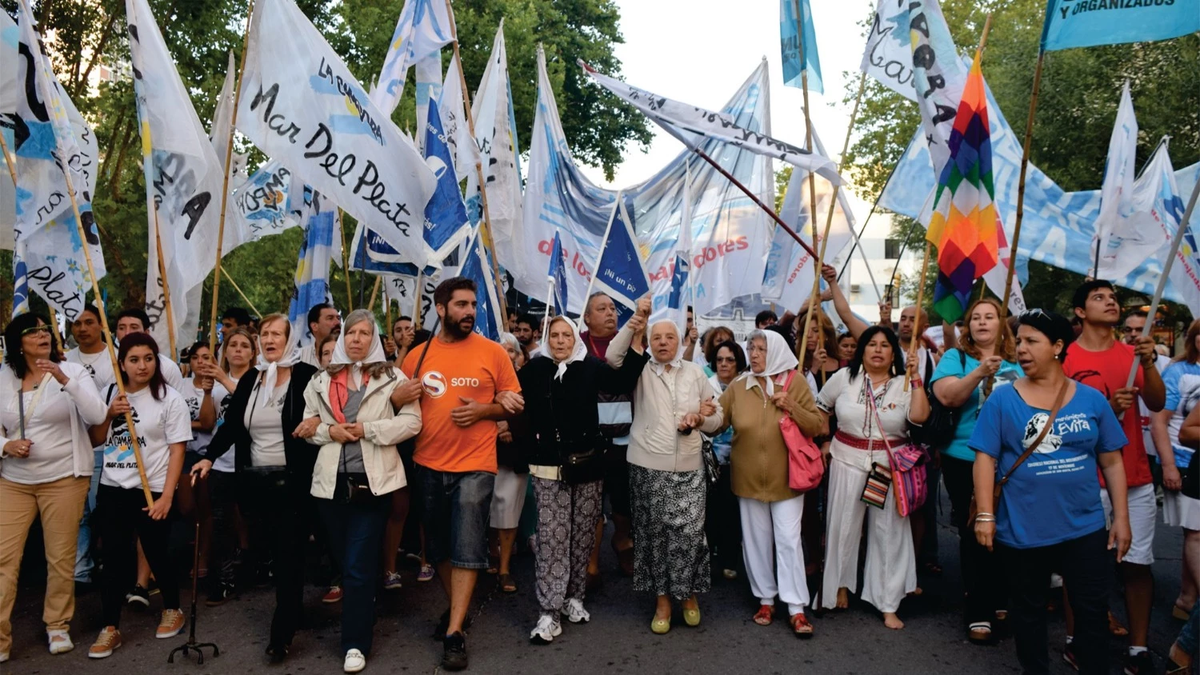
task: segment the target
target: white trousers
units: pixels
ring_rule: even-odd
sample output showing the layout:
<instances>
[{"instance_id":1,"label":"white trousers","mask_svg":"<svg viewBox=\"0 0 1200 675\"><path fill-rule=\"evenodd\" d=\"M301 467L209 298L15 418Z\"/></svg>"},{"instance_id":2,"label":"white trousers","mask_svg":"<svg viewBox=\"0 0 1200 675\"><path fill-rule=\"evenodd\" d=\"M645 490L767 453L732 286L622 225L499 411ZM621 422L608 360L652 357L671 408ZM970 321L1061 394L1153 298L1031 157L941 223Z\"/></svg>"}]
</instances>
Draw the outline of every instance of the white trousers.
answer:
<instances>
[{"instance_id":1,"label":"white trousers","mask_svg":"<svg viewBox=\"0 0 1200 675\"><path fill-rule=\"evenodd\" d=\"M830 464L826 561L822 591L822 607L835 608L838 589L843 587L854 593L857 588L857 566L864 514L867 518L867 553L861 597L882 612L895 613L904 597L918 586L913 543L909 519L899 515L894 498L894 488L890 489L883 510L870 506L860 500L867 477L866 471L834 459Z\"/></svg>"},{"instance_id":2,"label":"white trousers","mask_svg":"<svg viewBox=\"0 0 1200 675\"><path fill-rule=\"evenodd\" d=\"M752 593L765 605L773 605L777 594L788 606L790 616L803 613L810 600L806 577L803 550L801 543L801 525L805 498L801 495L791 499L769 503L753 499L738 498L743 537L744 559Z\"/></svg>"}]
</instances>

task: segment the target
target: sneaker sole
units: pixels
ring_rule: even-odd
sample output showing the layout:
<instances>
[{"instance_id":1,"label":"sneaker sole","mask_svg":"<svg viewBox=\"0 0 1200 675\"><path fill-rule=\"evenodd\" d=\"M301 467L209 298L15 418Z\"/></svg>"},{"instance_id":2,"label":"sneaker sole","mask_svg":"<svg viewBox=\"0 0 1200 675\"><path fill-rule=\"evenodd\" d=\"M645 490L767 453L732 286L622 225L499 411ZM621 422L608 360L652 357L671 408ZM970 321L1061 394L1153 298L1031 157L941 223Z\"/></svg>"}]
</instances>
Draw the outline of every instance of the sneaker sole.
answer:
<instances>
[{"instance_id":1,"label":"sneaker sole","mask_svg":"<svg viewBox=\"0 0 1200 675\"><path fill-rule=\"evenodd\" d=\"M550 644L554 638L561 636L562 632L561 624L556 624L551 630L549 639L538 633L531 635L530 640L531 644L544 645Z\"/></svg>"},{"instance_id":2,"label":"sneaker sole","mask_svg":"<svg viewBox=\"0 0 1200 675\"><path fill-rule=\"evenodd\" d=\"M393 584L384 584L384 590L390 591L401 590L403 586L401 583L397 583Z\"/></svg>"},{"instance_id":3,"label":"sneaker sole","mask_svg":"<svg viewBox=\"0 0 1200 675\"><path fill-rule=\"evenodd\" d=\"M177 636L182 634L183 630L186 626L186 622L173 632L167 633L162 633L156 632L156 639L169 639Z\"/></svg>"},{"instance_id":4,"label":"sneaker sole","mask_svg":"<svg viewBox=\"0 0 1200 675\"><path fill-rule=\"evenodd\" d=\"M48 651L52 655L58 655L70 652L74 650L74 645L72 644L71 646L63 648L64 647L60 647L56 649L53 648Z\"/></svg>"},{"instance_id":5,"label":"sneaker sole","mask_svg":"<svg viewBox=\"0 0 1200 675\"><path fill-rule=\"evenodd\" d=\"M452 662L449 663L443 660L441 666L445 671L455 672L465 670L468 668L468 663L464 662L460 664Z\"/></svg>"},{"instance_id":6,"label":"sneaker sole","mask_svg":"<svg viewBox=\"0 0 1200 675\"><path fill-rule=\"evenodd\" d=\"M341 597L334 599L330 599L322 598L322 603L327 604L335 604L342 601Z\"/></svg>"},{"instance_id":7,"label":"sneaker sole","mask_svg":"<svg viewBox=\"0 0 1200 675\"><path fill-rule=\"evenodd\" d=\"M126 599L127 605L139 605L142 607L149 607L150 604L148 598L138 597L131 597Z\"/></svg>"},{"instance_id":8,"label":"sneaker sole","mask_svg":"<svg viewBox=\"0 0 1200 675\"><path fill-rule=\"evenodd\" d=\"M114 652L114 651L120 647L120 645L118 645L110 649L106 652L100 653L95 653L89 650L88 654L88 658L93 659L101 659L110 657Z\"/></svg>"},{"instance_id":9,"label":"sneaker sole","mask_svg":"<svg viewBox=\"0 0 1200 675\"><path fill-rule=\"evenodd\" d=\"M573 624L585 624L590 621L590 617L584 618L572 617L566 614L563 614L564 618L569 622Z\"/></svg>"}]
</instances>

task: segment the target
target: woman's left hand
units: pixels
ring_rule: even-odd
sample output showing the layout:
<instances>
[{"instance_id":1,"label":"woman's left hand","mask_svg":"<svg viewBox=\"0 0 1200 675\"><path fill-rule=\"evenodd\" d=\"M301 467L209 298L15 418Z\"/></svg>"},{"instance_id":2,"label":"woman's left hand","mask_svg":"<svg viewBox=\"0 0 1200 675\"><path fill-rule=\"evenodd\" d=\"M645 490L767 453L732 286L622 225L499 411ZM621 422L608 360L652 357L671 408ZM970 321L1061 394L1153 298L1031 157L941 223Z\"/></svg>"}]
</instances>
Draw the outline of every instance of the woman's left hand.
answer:
<instances>
[{"instance_id":1,"label":"woman's left hand","mask_svg":"<svg viewBox=\"0 0 1200 675\"><path fill-rule=\"evenodd\" d=\"M160 521L165 519L169 514L172 504L172 499L165 496L161 496L153 502L153 506L143 508L152 520Z\"/></svg>"},{"instance_id":2,"label":"woman's left hand","mask_svg":"<svg viewBox=\"0 0 1200 675\"><path fill-rule=\"evenodd\" d=\"M996 528L995 522L981 522L977 520L974 526L974 530L977 541L980 545L986 548L989 552L993 551L993 545Z\"/></svg>"},{"instance_id":3,"label":"woman's left hand","mask_svg":"<svg viewBox=\"0 0 1200 675\"><path fill-rule=\"evenodd\" d=\"M35 366L42 371L51 374L54 379L61 385L66 385L69 379L62 371L58 363L45 359L36 359Z\"/></svg>"},{"instance_id":4,"label":"woman's left hand","mask_svg":"<svg viewBox=\"0 0 1200 675\"><path fill-rule=\"evenodd\" d=\"M313 437L320 423L320 417L315 416L304 420L298 424L292 434L294 438L309 439Z\"/></svg>"},{"instance_id":5,"label":"woman's left hand","mask_svg":"<svg viewBox=\"0 0 1200 675\"><path fill-rule=\"evenodd\" d=\"M699 415L702 417L708 417L714 415L717 409L712 397L710 397L700 404Z\"/></svg>"},{"instance_id":6,"label":"woman's left hand","mask_svg":"<svg viewBox=\"0 0 1200 675\"><path fill-rule=\"evenodd\" d=\"M785 391L777 391L772 397L772 401L776 407L785 412L790 412L792 403Z\"/></svg>"},{"instance_id":7,"label":"woman's left hand","mask_svg":"<svg viewBox=\"0 0 1200 675\"><path fill-rule=\"evenodd\" d=\"M1113 523L1109 533L1108 550L1116 550L1117 554L1116 559L1118 563L1122 562L1131 545L1132 538L1130 524L1127 518L1116 518Z\"/></svg>"}]
</instances>

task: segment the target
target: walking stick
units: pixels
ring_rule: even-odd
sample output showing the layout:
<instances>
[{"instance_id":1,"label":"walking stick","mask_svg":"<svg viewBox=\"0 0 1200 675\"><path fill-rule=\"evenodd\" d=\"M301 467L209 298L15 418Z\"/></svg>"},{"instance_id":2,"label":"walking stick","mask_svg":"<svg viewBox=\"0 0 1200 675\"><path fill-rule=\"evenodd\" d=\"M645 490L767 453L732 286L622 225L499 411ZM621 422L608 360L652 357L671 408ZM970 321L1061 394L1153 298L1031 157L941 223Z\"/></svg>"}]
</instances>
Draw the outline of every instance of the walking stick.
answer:
<instances>
[{"instance_id":1,"label":"walking stick","mask_svg":"<svg viewBox=\"0 0 1200 675\"><path fill-rule=\"evenodd\" d=\"M192 572L191 603L189 622L189 634L187 642L171 651L168 657L168 663L174 663L174 655L179 651L186 658L191 650L197 654L197 665L204 665L203 648L212 648L214 658L219 656L219 647L214 643L196 643L197 598L198 572L200 538L200 523L198 518L195 524L195 535ZM191 478L191 484L194 490L197 478L194 474Z\"/></svg>"}]
</instances>

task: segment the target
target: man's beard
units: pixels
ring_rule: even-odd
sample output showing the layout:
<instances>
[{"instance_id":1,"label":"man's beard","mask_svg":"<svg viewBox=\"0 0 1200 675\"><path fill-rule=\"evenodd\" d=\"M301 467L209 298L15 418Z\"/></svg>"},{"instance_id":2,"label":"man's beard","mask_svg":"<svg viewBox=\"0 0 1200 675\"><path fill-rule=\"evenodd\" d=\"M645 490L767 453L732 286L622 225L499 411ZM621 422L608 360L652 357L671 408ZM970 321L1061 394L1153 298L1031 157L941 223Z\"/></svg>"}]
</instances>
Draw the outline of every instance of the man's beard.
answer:
<instances>
[{"instance_id":1,"label":"man's beard","mask_svg":"<svg viewBox=\"0 0 1200 675\"><path fill-rule=\"evenodd\" d=\"M445 328L447 333L456 339L464 339L470 335L474 327L474 317L465 317L459 321L445 324ZM461 324L464 320L470 324L464 331Z\"/></svg>"}]
</instances>

